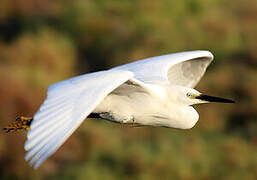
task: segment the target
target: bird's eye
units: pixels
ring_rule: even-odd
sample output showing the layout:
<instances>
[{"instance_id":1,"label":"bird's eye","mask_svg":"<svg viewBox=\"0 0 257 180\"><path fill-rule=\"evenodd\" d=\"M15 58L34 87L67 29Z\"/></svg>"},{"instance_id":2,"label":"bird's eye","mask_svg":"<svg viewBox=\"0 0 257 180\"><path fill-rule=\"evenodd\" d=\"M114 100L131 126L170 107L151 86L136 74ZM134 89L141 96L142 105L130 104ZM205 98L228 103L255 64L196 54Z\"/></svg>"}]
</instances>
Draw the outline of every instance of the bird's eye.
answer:
<instances>
[{"instance_id":1,"label":"bird's eye","mask_svg":"<svg viewBox=\"0 0 257 180\"><path fill-rule=\"evenodd\" d=\"M188 96L186 97L191 97L193 95L190 93L185 94Z\"/></svg>"}]
</instances>

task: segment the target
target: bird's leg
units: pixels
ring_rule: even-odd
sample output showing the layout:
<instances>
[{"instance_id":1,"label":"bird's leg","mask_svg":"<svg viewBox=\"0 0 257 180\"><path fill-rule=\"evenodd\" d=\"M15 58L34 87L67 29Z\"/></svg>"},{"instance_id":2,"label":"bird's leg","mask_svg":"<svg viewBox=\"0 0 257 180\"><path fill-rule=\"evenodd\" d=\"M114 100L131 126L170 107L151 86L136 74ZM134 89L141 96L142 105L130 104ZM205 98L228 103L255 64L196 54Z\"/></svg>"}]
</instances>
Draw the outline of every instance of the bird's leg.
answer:
<instances>
[{"instance_id":1,"label":"bird's leg","mask_svg":"<svg viewBox=\"0 0 257 180\"><path fill-rule=\"evenodd\" d=\"M25 117L21 116L21 117L16 118L15 122L12 123L7 126L8 127L3 128L3 129L6 133L13 132L26 131L30 129L30 125L33 119L32 117Z\"/></svg>"}]
</instances>

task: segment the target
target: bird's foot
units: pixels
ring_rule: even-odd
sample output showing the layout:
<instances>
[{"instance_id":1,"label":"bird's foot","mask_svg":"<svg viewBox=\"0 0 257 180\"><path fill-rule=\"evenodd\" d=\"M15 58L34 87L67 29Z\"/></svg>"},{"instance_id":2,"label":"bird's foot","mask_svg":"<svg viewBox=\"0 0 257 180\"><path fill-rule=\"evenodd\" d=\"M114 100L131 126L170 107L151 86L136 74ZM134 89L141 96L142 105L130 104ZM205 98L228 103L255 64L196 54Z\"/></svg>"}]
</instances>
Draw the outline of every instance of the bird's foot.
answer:
<instances>
[{"instance_id":1,"label":"bird's foot","mask_svg":"<svg viewBox=\"0 0 257 180\"><path fill-rule=\"evenodd\" d=\"M33 118L31 117L25 117L21 116L21 117L16 118L15 122L11 123L11 124L4 128L3 129L6 133L13 132L26 131L30 129L31 120L32 122Z\"/></svg>"}]
</instances>

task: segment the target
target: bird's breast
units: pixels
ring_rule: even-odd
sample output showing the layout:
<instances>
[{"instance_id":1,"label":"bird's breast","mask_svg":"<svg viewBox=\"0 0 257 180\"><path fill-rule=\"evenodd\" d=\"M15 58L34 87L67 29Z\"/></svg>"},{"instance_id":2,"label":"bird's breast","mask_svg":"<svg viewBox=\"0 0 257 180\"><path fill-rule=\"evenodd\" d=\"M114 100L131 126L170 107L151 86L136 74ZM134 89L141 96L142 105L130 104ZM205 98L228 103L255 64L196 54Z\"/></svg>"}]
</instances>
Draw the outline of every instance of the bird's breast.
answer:
<instances>
[{"instance_id":1,"label":"bird's breast","mask_svg":"<svg viewBox=\"0 0 257 180\"><path fill-rule=\"evenodd\" d=\"M142 125L158 126L162 126L174 128L187 129L192 128L198 120L198 115L196 111L192 107L186 106L182 106L175 103L168 99L165 88L152 85L152 90L154 94L138 92L124 95L118 94L109 94L97 107L94 111L94 113L98 113L104 119L120 123L130 123Z\"/></svg>"}]
</instances>

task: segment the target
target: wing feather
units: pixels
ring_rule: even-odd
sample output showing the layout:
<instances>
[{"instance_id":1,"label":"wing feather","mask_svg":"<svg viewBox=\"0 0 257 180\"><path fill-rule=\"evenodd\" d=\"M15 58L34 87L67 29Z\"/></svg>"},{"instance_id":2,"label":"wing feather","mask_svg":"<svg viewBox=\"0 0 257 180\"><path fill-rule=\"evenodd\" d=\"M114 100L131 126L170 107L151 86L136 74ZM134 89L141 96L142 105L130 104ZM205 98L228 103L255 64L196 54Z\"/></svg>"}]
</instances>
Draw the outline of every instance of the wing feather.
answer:
<instances>
[{"instance_id":1,"label":"wing feather","mask_svg":"<svg viewBox=\"0 0 257 180\"><path fill-rule=\"evenodd\" d=\"M30 165L34 166L34 168L38 168L49 156L55 152L84 120L108 94L128 80L133 77L133 73L125 70L110 70L108 71L103 71L80 76L55 84L49 87L46 99L37 112L34 117L29 131L27 135L27 140L24 146L25 150L28 151L25 157L26 161L30 159Z\"/></svg>"},{"instance_id":2,"label":"wing feather","mask_svg":"<svg viewBox=\"0 0 257 180\"><path fill-rule=\"evenodd\" d=\"M143 82L148 82L165 81L173 84L190 87L194 87L199 81L203 75L206 69L213 59L212 53L208 51L186 51L188 52L183 52L164 55L145 59L127 64L113 68L114 69L120 69L132 71L134 74L134 78Z\"/></svg>"}]
</instances>

